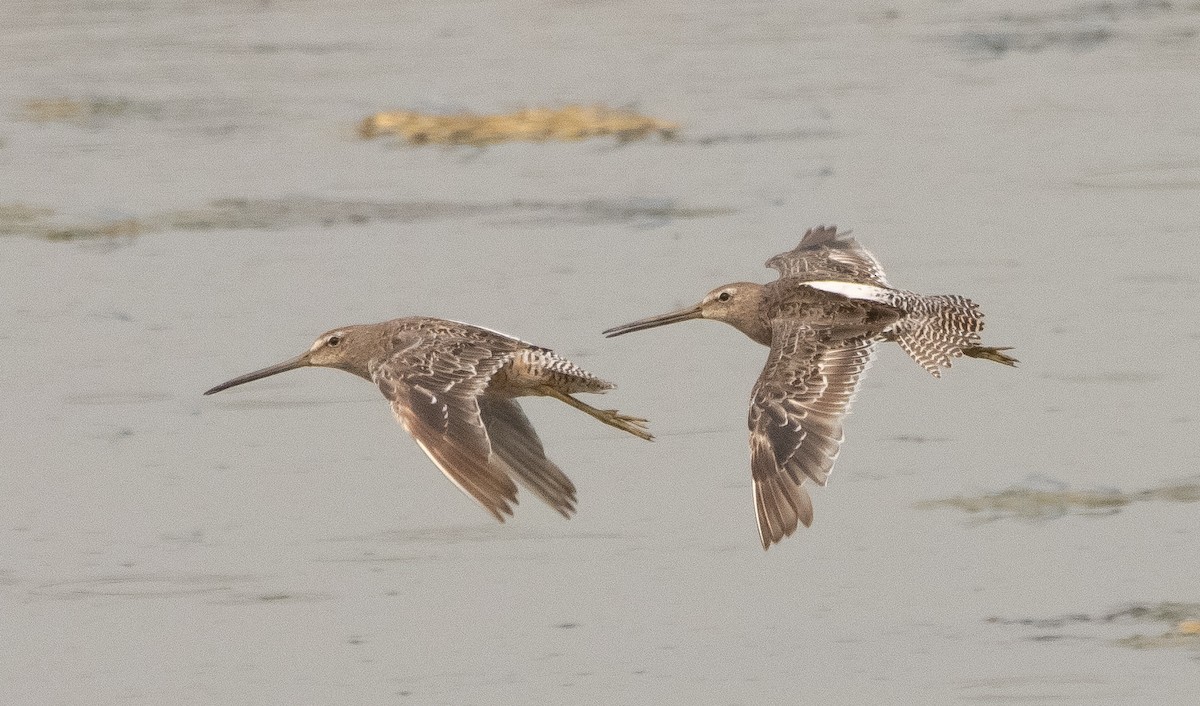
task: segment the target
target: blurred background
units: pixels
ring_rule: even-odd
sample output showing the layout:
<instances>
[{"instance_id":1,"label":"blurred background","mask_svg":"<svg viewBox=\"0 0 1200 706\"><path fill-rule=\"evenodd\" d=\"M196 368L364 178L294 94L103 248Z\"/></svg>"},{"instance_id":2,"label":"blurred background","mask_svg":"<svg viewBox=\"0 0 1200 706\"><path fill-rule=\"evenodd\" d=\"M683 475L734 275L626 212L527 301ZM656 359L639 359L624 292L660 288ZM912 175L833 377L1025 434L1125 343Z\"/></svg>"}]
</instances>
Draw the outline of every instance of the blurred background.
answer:
<instances>
[{"instance_id":1,"label":"blurred background","mask_svg":"<svg viewBox=\"0 0 1200 706\"><path fill-rule=\"evenodd\" d=\"M1200 545L1195 356L1200 288L1200 4L1174 1L652 2L6 1L0 13L0 504L0 699L7 703L815 703L970 702L1191 703L1200 666ZM729 327L700 321L605 341L601 329L687 304L722 282L774 278L761 264L822 222L853 229L901 288L971 296L987 314L986 343L1015 346L1019 370L966 359L935 381L890 345L864 380L831 484L813 490L817 521L765 554L758 545L748 466L745 406L767 352ZM499 526L444 478L397 425L375 387L337 372L301 370L207 399L199 393L225 379L299 353L326 328L420 314L471 321L551 347L620 387L597 403L650 418L658 440L649 445L548 400L525 404L549 452L579 486L580 513L568 523L526 492L514 520ZM538 141L365 132L363 121L385 111L465 117L597 105L672 127Z\"/></svg>"}]
</instances>

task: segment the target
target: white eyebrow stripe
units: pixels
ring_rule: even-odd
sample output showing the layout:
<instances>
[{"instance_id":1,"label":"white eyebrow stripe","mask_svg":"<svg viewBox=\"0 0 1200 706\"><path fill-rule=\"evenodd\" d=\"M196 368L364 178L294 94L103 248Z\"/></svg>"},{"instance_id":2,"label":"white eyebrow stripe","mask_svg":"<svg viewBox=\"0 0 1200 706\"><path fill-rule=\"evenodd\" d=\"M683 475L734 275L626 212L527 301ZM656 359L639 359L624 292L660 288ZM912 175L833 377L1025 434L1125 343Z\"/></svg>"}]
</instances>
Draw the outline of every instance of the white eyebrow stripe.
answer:
<instances>
[{"instance_id":1,"label":"white eyebrow stripe","mask_svg":"<svg viewBox=\"0 0 1200 706\"><path fill-rule=\"evenodd\" d=\"M830 280L802 282L802 284L816 289L833 293L853 299L858 299L885 303L889 303L893 298L892 290L872 285Z\"/></svg>"}]
</instances>

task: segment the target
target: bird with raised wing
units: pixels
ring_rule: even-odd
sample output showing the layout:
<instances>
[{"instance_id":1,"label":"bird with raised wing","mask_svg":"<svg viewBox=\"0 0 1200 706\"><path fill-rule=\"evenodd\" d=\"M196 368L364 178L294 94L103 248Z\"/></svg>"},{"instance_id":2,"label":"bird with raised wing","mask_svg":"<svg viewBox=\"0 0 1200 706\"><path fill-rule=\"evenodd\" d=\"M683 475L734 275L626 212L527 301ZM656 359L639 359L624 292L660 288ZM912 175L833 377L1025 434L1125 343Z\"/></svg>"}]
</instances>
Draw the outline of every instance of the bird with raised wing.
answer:
<instances>
[{"instance_id":1,"label":"bird with raised wing","mask_svg":"<svg viewBox=\"0 0 1200 706\"><path fill-rule=\"evenodd\" d=\"M804 486L806 479L825 486L843 440L843 422L863 373L869 365L878 341L893 341L935 377L957 357L964 355L1013 366L1019 361L1003 352L1010 348L981 346L982 314L971 300L957 295L923 295L890 286L877 259L836 227L809 228L797 248L771 258L765 265L779 271L780 278L767 284L740 282L717 287L694 306L608 329L604 334L611 337L700 317L728 323L759 343L770 347L768 360L752 391L749 414L751 465L759 533L764 549L792 534L800 523L810 527L813 516L811 497Z\"/></svg>"},{"instance_id":2,"label":"bird with raised wing","mask_svg":"<svg viewBox=\"0 0 1200 706\"><path fill-rule=\"evenodd\" d=\"M652 440L646 420L592 407L572 396L577 393L602 393L615 387L551 351L495 331L463 323L427 317L408 317L375 324L346 326L323 333L305 353L286 361L230 380L203 393L207 395L279 373L310 366L336 368L374 382L389 401L396 418L443 473L461 490L473 498L500 522L513 513L519 481L566 518L575 511L576 487L557 465L546 457L541 441L515 398L523 396L551 396L609 425L643 439Z\"/></svg>"}]
</instances>

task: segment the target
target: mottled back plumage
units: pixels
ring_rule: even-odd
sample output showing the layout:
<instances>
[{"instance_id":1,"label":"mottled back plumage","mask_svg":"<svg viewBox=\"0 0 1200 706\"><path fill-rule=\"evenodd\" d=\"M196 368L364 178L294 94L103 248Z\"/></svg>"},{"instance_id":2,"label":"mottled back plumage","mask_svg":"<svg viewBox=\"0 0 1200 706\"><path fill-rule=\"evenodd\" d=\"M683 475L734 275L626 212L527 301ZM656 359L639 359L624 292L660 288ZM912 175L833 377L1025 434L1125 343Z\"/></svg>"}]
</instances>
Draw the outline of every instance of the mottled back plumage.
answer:
<instances>
[{"instance_id":1,"label":"mottled back plumage","mask_svg":"<svg viewBox=\"0 0 1200 706\"><path fill-rule=\"evenodd\" d=\"M477 501L499 521L512 514L517 498L517 480L567 518L575 511L576 488L560 468L547 458L540 439L514 397L551 395L611 425L645 439L652 438L644 428L645 420L620 414L613 410L598 410L570 396L579 392L603 392L614 387L547 348L538 347L502 333L463 323L425 317L409 317L376 324L344 327L323 334L306 353L290 361L240 377L209 390L206 394L295 368L312 365L342 369L373 381L390 403L396 417L440 470L458 487Z\"/></svg>"},{"instance_id":2,"label":"mottled back plumage","mask_svg":"<svg viewBox=\"0 0 1200 706\"><path fill-rule=\"evenodd\" d=\"M980 346L983 317L977 306L967 298L956 295L927 296L890 287L879 261L850 237L848 231L839 233L835 226L809 229L796 249L772 257L766 264L780 272L780 279L768 286L777 289L790 290L807 283L823 283L819 291L843 298L880 303L894 308L900 315L894 325L881 332L884 339L896 341L917 363L936 377L940 377L940 368L951 366L952 359L963 355L964 351Z\"/></svg>"},{"instance_id":3,"label":"mottled back plumage","mask_svg":"<svg viewBox=\"0 0 1200 706\"><path fill-rule=\"evenodd\" d=\"M765 264L779 271L780 278L765 285L741 281L713 289L695 306L609 329L605 334L613 336L695 318L707 318L729 323L757 342L770 346L770 355L751 396L748 419L752 474L760 539L764 548L793 533L799 524L811 524L813 503L803 484L808 480L825 485L842 443L842 425L861 377L868 367L877 341L895 341L917 362L935 376L956 357L964 354L1011 365L1017 362L997 349L979 346L982 315L971 301L958 295L927 296L891 287L878 260L846 233L824 226L807 230L798 247L770 258Z\"/></svg>"}]
</instances>

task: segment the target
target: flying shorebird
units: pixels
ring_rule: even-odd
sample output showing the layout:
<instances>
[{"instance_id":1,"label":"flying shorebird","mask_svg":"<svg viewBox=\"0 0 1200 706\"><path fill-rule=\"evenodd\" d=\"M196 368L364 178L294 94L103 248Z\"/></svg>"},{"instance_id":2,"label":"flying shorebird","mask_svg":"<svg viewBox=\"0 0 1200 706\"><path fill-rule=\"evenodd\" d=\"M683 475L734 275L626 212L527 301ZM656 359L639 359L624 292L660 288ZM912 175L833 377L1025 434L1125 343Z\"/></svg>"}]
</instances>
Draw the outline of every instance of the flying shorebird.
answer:
<instances>
[{"instance_id":1,"label":"flying shorebird","mask_svg":"<svg viewBox=\"0 0 1200 706\"><path fill-rule=\"evenodd\" d=\"M610 337L701 317L728 323L770 350L766 365L752 391L748 421L752 472L759 533L764 550L793 533L799 522L810 527L813 516L811 497L803 485L807 478L824 487L843 442L842 422L878 341L895 341L921 366L938 378L954 357L965 355L1014 366L1018 361L1002 352L1010 349L980 346L983 315L972 301L959 295L922 295L890 286L878 261L845 232L839 234L834 226L808 229L798 247L767 260L766 265L779 271L780 279L765 285L740 281L714 289L692 307L615 327L603 332Z\"/></svg>"},{"instance_id":2,"label":"flying shorebird","mask_svg":"<svg viewBox=\"0 0 1200 706\"><path fill-rule=\"evenodd\" d=\"M519 481L568 519L575 510L576 488L560 468L546 457L539 437L514 397L549 395L612 426L646 440L653 440L643 419L593 407L571 396L576 392L601 393L616 387L549 350L485 328L436 318L408 317L375 324L346 326L323 333L301 356L230 380L206 391L205 395L283 372L307 366L337 368L374 382L391 404L394 415L436 465L457 487L477 501L500 522L513 513Z\"/></svg>"}]
</instances>

